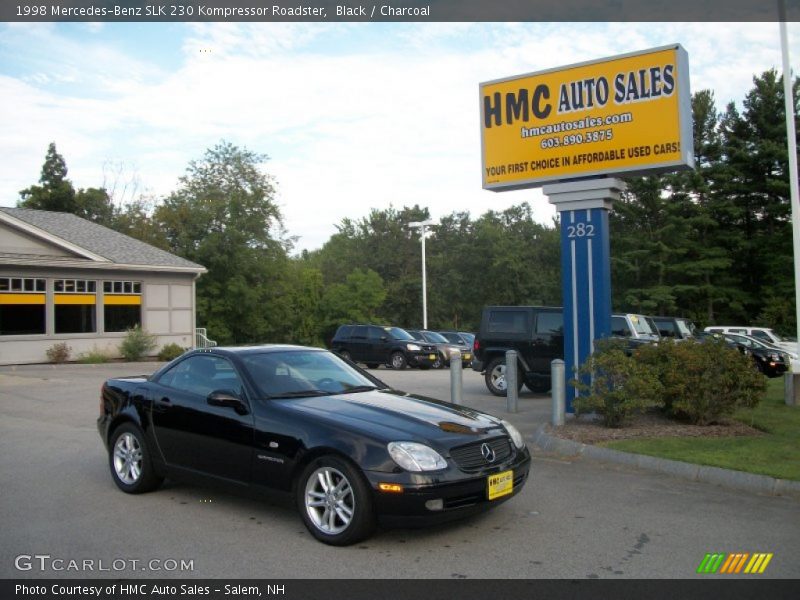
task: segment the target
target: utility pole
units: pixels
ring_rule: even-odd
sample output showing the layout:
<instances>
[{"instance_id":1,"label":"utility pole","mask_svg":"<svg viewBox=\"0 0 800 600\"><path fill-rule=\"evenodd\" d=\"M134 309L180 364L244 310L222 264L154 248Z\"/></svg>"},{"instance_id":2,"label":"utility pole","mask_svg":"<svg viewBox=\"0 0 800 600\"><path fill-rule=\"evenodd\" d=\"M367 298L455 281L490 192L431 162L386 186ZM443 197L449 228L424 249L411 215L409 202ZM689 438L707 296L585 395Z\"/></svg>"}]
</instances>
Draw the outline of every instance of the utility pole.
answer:
<instances>
[{"instance_id":1,"label":"utility pole","mask_svg":"<svg viewBox=\"0 0 800 600\"><path fill-rule=\"evenodd\" d=\"M417 222L410 222L408 227L415 228L419 228L421 236L422 274L422 296L423 318L423 329L427 329L427 293L426 270L426 252L425 247L426 231L426 227L435 224L430 220Z\"/></svg>"}]
</instances>

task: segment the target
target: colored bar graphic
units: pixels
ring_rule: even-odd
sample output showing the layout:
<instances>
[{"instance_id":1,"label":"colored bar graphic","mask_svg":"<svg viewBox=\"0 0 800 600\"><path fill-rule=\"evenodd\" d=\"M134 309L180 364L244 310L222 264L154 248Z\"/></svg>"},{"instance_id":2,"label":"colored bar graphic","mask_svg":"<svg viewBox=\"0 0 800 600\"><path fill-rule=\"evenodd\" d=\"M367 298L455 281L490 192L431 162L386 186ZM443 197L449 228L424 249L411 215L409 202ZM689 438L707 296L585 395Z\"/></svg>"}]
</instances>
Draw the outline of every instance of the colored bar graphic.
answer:
<instances>
[{"instance_id":1,"label":"colored bar graphic","mask_svg":"<svg viewBox=\"0 0 800 600\"><path fill-rule=\"evenodd\" d=\"M726 554L720 553L716 553L712 554L706 554L705 557L698 568L697 573L712 574L717 572L726 556Z\"/></svg>"},{"instance_id":2,"label":"colored bar graphic","mask_svg":"<svg viewBox=\"0 0 800 600\"><path fill-rule=\"evenodd\" d=\"M700 574L762 574L774 555L774 553L730 553L706 553L696 572Z\"/></svg>"}]
</instances>

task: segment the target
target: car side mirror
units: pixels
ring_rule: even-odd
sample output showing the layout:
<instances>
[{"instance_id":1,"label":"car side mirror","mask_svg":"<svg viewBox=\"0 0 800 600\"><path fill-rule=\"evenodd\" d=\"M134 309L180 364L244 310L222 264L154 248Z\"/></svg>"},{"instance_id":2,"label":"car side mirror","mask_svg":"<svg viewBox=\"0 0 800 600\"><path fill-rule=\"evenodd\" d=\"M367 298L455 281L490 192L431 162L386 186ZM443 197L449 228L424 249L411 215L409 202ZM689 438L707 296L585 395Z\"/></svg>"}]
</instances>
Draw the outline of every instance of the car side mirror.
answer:
<instances>
[{"instance_id":1,"label":"car side mirror","mask_svg":"<svg viewBox=\"0 0 800 600\"><path fill-rule=\"evenodd\" d=\"M224 390L219 390L210 393L207 397L207 403L212 406L216 406L234 409L235 412L240 415L245 415L249 413L248 408L244 402L232 392Z\"/></svg>"}]
</instances>

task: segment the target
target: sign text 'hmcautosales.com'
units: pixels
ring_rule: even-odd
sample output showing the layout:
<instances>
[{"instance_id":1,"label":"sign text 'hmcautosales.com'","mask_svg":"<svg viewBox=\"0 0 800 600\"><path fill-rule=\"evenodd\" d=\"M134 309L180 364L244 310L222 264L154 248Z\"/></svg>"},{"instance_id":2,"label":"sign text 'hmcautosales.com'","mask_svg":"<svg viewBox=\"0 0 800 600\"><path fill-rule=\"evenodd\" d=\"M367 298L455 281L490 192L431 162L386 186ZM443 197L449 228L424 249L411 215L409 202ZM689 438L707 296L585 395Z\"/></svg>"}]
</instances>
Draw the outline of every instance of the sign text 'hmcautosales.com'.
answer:
<instances>
[{"instance_id":1,"label":"sign text 'hmcautosales.com'","mask_svg":"<svg viewBox=\"0 0 800 600\"><path fill-rule=\"evenodd\" d=\"M684 48L675 45L480 84L483 187L495 191L537 186L545 182L620 173L633 174L692 167L693 163L688 57Z\"/></svg>"}]
</instances>

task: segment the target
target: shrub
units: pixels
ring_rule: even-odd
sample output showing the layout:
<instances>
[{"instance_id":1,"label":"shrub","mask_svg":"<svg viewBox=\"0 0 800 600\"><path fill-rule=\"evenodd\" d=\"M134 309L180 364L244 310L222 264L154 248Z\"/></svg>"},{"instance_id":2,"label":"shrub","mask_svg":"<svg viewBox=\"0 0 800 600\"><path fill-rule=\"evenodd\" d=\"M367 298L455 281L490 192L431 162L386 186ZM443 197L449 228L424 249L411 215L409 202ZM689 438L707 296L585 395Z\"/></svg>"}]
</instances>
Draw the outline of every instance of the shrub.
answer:
<instances>
[{"instance_id":1,"label":"shrub","mask_svg":"<svg viewBox=\"0 0 800 600\"><path fill-rule=\"evenodd\" d=\"M81 354L78 358L78 362L85 364L98 364L107 363L111 358L107 351L99 349L95 346L92 351Z\"/></svg>"},{"instance_id":2,"label":"shrub","mask_svg":"<svg viewBox=\"0 0 800 600\"><path fill-rule=\"evenodd\" d=\"M182 347L175 343L169 343L161 348L158 354L158 359L161 361L170 361L176 358L184 353L187 349Z\"/></svg>"},{"instance_id":3,"label":"shrub","mask_svg":"<svg viewBox=\"0 0 800 600\"><path fill-rule=\"evenodd\" d=\"M119 347L120 353L127 361L139 361L145 356L153 352L157 346L156 337L144 331L138 326L127 330L125 338Z\"/></svg>"},{"instance_id":4,"label":"shrub","mask_svg":"<svg viewBox=\"0 0 800 600\"><path fill-rule=\"evenodd\" d=\"M613 341L599 342L597 350L578 370L578 379L569 382L582 393L574 400L574 407L577 415L588 412L596 412L602 416L604 424L609 427L621 427L633 413L658 405L661 400L662 388L656 369L627 355L624 344Z\"/></svg>"},{"instance_id":5,"label":"shrub","mask_svg":"<svg viewBox=\"0 0 800 600\"><path fill-rule=\"evenodd\" d=\"M65 342L55 344L46 350L46 356L51 363L63 363L69 360L72 348Z\"/></svg>"},{"instance_id":6,"label":"shrub","mask_svg":"<svg viewBox=\"0 0 800 600\"><path fill-rule=\"evenodd\" d=\"M642 349L637 355L642 362L656 368L663 388L663 398L665 409L672 415L700 425L710 424L727 415L731 415L738 408L755 407L764 396L766 389L766 379L756 370L750 357L744 355L721 340L710 339L700 342L689 340L682 342L661 343L657 346Z\"/></svg>"}]
</instances>

